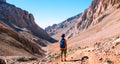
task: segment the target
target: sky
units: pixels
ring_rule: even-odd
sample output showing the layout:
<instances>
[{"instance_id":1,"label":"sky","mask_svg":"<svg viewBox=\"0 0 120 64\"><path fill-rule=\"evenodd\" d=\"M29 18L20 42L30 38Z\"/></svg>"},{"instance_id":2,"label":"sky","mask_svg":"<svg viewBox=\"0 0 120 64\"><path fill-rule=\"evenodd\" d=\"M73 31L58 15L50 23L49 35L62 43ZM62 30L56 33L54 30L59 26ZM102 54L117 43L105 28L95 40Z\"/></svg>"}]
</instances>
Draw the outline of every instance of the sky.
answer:
<instances>
[{"instance_id":1,"label":"sky","mask_svg":"<svg viewBox=\"0 0 120 64\"><path fill-rule=\"evenodd\" d=\"M7 0L8 3L15 5L15 6L27 11L30 13L32 13L35 19L35 21L38 25L44 29L45 28L48 26L52 26L53 24L57 24L63 21L64 21L69 18L78 14L79 14L89 7L92 1L93 0Z\"/></svg>"}]
</instances>

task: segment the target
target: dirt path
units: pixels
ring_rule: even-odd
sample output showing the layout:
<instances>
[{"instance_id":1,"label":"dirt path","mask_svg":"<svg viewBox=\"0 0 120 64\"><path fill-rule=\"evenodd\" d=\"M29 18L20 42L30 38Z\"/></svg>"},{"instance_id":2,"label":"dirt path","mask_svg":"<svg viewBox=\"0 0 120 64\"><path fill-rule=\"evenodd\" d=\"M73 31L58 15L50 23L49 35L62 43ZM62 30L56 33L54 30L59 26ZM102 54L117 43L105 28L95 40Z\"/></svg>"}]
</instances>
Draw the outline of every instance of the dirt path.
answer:
<instances>
[{"instance_id":1,"label":"dirt path","mask_svg":"<svg viewBox=\"0 0 120 64\"><path fill-rule=\"evenodd\" d=\"M51 59L51 61L43 63L44 64L119 64L120 62L120 58L119 60L120 56L118 55L117 57L114 53L110 52L106 54L104 52L100 52L101 50L96 49L92 47L88 47L90 48L80 49L75 49L70 52L68 52L67 57L67 61L65 62L61 62L61 61L60 57L55 58ZM88 57L88 59L85 58L84 60L83 57Z\"/></svg>"},{"instance_id":2,"label":"dirt path","mask_svg":"<svg viewBox=\"0 0 120 64\"><path fill-rule=\"evenodd\" d=\"M52 61L49 61L44 64L79 64L83 61L81 61L82 57L89 55L89 53L90 52L86 51L90 49L75 49L67 53L67 61L63 62L61 62L60 56L57 58L52 58ZM86 60L85 60L86 62L88 61Z\"/></svg>"}]
</instances>

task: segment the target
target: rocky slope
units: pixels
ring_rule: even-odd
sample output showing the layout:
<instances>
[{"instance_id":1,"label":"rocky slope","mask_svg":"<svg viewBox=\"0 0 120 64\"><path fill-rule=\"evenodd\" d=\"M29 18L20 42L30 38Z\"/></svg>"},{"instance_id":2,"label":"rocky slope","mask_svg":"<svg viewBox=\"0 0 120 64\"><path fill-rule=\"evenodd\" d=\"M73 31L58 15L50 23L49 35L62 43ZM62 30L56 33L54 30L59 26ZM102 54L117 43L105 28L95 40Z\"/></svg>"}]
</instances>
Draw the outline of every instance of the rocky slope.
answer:
<instances>
[{"instance_id":1,"label":"rocky slope","mask_svg":"<svg viewBox=\"0 0 120 64\"><path fill-rule=\"evenodd\" d=\"M98 41L92 42L95 44L90 46L86 45L85 47L81 45L77 45L76 47L69 48L68 50L67 57L67 61L65 62L61 62L60 56L60 52L59 54L58 52L53 54L54 55L48 56L51 57L51 60L47 60L46 64L51 64L51 63L55 64L53 63L58 64L119 64L120 62L119 57L120 59L120 50L119 52L120 46L119 48L120 44L120 34L116 35L115 36L104 39L102 39Z\"/></svg>"},{"instance_id":2,"label":"rocky slope","mask_svg":"<svg viewBox=\"0 0 120 64\"><path fill-rule=\"evenodd\" d=\"M105 12L108 11L112 8L113 8L113 7L117 9L118 8L120 8L120 0L93 0L92 4L88 7L90 8L87 8L84 12L77 15L68 19L63 22L59 24L56 24L52 26L47 27L46 30L52 37L60 39L59 38L60 36L58 35L62 35L60 34L64 33L68 36L66 37L69 38L73 36L78 35L80 32L85 30L91 26L93 26L101 22L102 20L103 19L112 13L112 9L110 12Z\"/></svg>"},{"instance_id":3,"label":"rocky slope","mask_svg":"<svg viewBox=\"0 0 120 64\"><path fill-rule=\"evenodd\" d=\"M6 64L6 63L10 64L14 63L15 64L14 62L19 62L32 61L37 59L38 56L40 59L44 57L45 55L45 51L41 49L41 45L42 47L45 46L46 46L45 41L44 41L26 32L24 32L28 34L23 34L23 30L22 33L20 33L11 28L7 25L5 23L4 24L2 20L0 20L0 64ZM34 37L34 40L32 40L33 38ZM15 63L18 64L20 63ZM36 42L37 40L37 44ZM18 61L19 60L21 61Z\"/></svg>"},{"instance_id":4,"label":"rocky slope","mask_svg":"<svg viewBox=\"0 0 120 64\"><path fill-rule=\"evenodd\" d=\"M120 62L120 43L119 45L120 41L120 17L119 19L120 15L120 7L119 9L117 4L116 6L114 6L110 9L105 11L108 13L110 13L110 14L101 20L102 21L98 23L92 26L91 26L85 30L80 32L79 34L67 40L68 42L68 46L67 61L65 62L61 62L60 56L60 52L58 46L59 48L59 43L56 43L52 45L47 48L49 52L48 52L50 55L49 54L50 60L46 61L46 64L52 64L50 63L61 64L119 64ZM83 56L84 57L86 56L89 58L87 59L82 60ZM53 48L57 48L55 49L53 51ZM112 10L112 14L111 12Z\"/></svg>"},{"instance_id":5,"label":"rocky slope","mask_svg":"<svg viewBox=\"0 0 120 64\"><path fill-rule=\"evenodd\" d=\"M60 24L56 24L53 28L53 25L52 28L50 27L49 26L50 30L48 29L46 30L50 33L52 31L54 32L53 35L54 33L53 37L60 37L59 35L63 33L65 33L67 34L72 32L73 34L73 36L69 39L67 40L68 46L67 61L65 62L61 62L59 47L59 43L56 43L47 47L48 52L49 56L47 57L51 59L46 60L46 64L54 63L57 64L119 64L120 62L120 50L119 52L120 46L120 17L120 0L94 0L91 5L90 5L88 9L87 9L82 13L74 17L75 18L68 22L67 21L67 20L63 22L63 25L65 25L65 27L60 28ZM71 23L75 24L71 26L75 27L74 28L70 30L69 29L71 25ZM83 57L86 57L87 55L88 59L84 59L82 60ZM59 27L59 29L60 30L55 29ZM68 30L69 30L69 32L65 32ZM52 49L55 48L57 49ZM53 29L54 27L54 31ZM74 22L76 23L73 23Z\"/></svg>"},{"instance_id":6,"label":"rocky slope","mask_svg":"<svg viewBox=\"0 0 120 64\"><path fill-rule=\"evenodd\" d=\"M0 63L1 63L2 57L6 57L6 58L10 56L13 58L13 59L7 59L9 60L7 61L12 60L12 62L14 58L14 60L16 59L13 57L17 56L24 57L36 57L43 58L45 55L45 51L40 48L42 47L38 46L40 45L36 43L31 40L30 40L24 36L20 33L19 33L13 29L9 27L9 26L2 22L2 20L0 20L0 57L1 55L0 59ZM3 61L5 61L4 58Z\"/></svg>"},{"instance_id":7,"label":"rocky slope","mask_svg":"<svg viewBox=\"0 0 120 64\"><path fill-rule=\"evenodd\" d=\"M39 57L39 60L46 56L45 51L41 48L45 46L46 46L50 43L56 42L56 40L52 38L41 28L34 22L34 18L32 14L31 14L26 11L16 7L13 5L6 3L6 0L0 0L0 64L21 64L19 63L15 63L17 62L21 62L37 60Z\"/></svg>"},{"instance_id":8,"label":"rocky slope","mask_svg":"<svg viewBox=\"0 0 120 64\"><path fill-rule=\"evenodd\" d=\"M28 30L34 35L38 37L53 43L54 42L56 42L56 40L55 40L49 36L46 32L35 23L34 18L32 14L27 12L27 11L21 9L16 7L16 6L6 3L6 0L0 0L0 19L5 21L3 22L5 23L17 31L21 31L19 30L25 28Z\"/></svg>"}]
</instances>

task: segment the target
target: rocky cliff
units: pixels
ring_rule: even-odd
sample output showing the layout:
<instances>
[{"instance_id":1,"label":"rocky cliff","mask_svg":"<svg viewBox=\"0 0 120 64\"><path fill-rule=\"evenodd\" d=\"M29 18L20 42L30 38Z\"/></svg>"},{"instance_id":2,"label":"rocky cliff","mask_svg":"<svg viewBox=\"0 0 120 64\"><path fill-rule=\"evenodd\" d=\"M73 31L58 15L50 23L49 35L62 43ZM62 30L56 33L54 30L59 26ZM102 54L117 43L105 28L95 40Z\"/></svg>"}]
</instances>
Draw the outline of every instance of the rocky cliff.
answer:
<instances>
[{"instance_id":1,"label":"rocky cliff","mask_svg":"<svg viewBox=\"0 0 120 64\"><path fill-rule=\"evenodd\" d=\"M94 0L89 8L84 11L80 17L80 19L77 25L77 28L80 30L88 28L90 25L94 25L100 22L101 22L102 19L106 17L106 16L110 14L111 13L107 13L106 11L111 9L111 8L116 6L116 8L119 7L120 1L120 0Z\"/></svg>"},{"instance_id":2,"label":"rocky cliff","mask_svg":"<svg viewBox=\"0 0 120 64\"><path fill-rule=\"evenodd\" d=\"M35 43L24 36L20 33L19 33L13 29L9 27L9 26L2 22L4 21L0 20L0 56L18 56L16 55L25 56L30 56L28 55L33 56L36 54L37 54L41 57L44 57L45 53L44 55L45 50L44 52L40 47L39 44Z\"/></svg>"},{"instance_id":3,"label":"rocky cliff","mask_svg":"<svg viewBox=\"0 0 120 64\"><path fill-rule=\"evenodd\" d=\"M54 42L56 42L56 40L55 40L49 36L46 32L35 23L33 15L30 13L29 13L26 11L16 7L16 6L6 3L5 0L0 0L0 19L5 21L3 22L5 23L17 31L19 31L19 29L25 28L29 30L32 34L38 37L53 43Z\"/></svg>"},{"instance_id":4,"label":"rocky cliff","mask_svg":"<svg viewBox=\"0 0 120 64\"><path fill-rule=\"evenodd\" d=\"M65 33L67 36L67 38L71 38L71 37L76 35L80 33L80 32L85 30L91 26L93 26L99 23L100 21L101 23L101 20L108 16L108 15L112 13L112 10L111 10L112 8L116 9L120 8L120 0L93 0L93 2L91 4L84 12L77 15L68 19L61 23L60 24L56 24L52 26L47 27L46 30L52 37L60 39L59 38L60 36L58 35L62 35L60 34ZM110 9L111 11L109 11Z\"/></svg>"},{"instance_id":5,"label":"rocky cliff","mask_svg":"<svg viewBox=\"0 0 120 64\"><path fill-rule=\"evenodd\" d=\"M17 60L19 59L15 59L14 57L19 56L24 58L25 57L37 57L41 58L45 57L45 51L40 47L47 46L49 42L50 43L56 42L56 40L52 38L41 28L35 23L33 15L24 10L21 9L16 7L16 6L10 4L5 1L7 0L0 0L0 57L1 55L0 60L0 64L1 64L1 58L4 57L8 57L8 59L8 63L10 60L15 62L14 60L18 61ZM10 59L9 57L11 57L14 59ZM11 64L13 63L9 63L7 64Z\"/></svg>"}]
</instances>

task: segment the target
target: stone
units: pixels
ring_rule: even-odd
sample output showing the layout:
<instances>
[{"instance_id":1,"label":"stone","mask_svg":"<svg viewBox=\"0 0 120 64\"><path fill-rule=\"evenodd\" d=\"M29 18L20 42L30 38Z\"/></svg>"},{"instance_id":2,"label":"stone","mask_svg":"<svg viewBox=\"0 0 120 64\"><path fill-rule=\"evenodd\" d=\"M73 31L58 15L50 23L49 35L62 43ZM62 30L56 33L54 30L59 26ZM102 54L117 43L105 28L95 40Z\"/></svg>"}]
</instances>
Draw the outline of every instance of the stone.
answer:
<instances>
[{"instance_id":1,"label":"stone","mask_svg":"<svg viewBox=\"0 0 120 64\"><path fill-rule=\"evenodd\" d=\"M89 59L89 57L87 56L83 56L81 59L81 61L83 61Z\"/></svg>"},{"instance_id":2,"label":"stone","mask_svg":"<svg viewBox=\"0 0 120 64\"><path fill-rule=\"evenodd\" d=\"M0 59L0 64L6 64L6 63L4 59Z\"/></svg>"}]
</instances>

